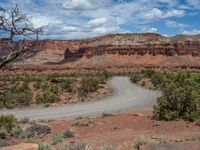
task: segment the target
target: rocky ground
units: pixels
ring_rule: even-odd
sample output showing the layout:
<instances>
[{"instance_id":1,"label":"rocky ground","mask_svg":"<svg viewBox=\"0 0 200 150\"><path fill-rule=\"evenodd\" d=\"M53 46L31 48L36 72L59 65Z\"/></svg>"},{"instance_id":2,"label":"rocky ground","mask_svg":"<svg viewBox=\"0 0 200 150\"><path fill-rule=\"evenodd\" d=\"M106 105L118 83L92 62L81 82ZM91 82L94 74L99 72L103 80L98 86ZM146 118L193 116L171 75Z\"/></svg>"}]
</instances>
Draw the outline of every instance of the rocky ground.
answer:
<instances>
[{"instance_id":1,"label":"rocky ground","mask_svg":"<svg viewBox=\"0 0 200 150\"><path fill-rule=\"evenodd\" d=\"M164 149L169 150L185 150L186 146L192 150L199 150L200 136L200 127L193 123L181 120L173 121L165 122L167 121L156 121L152 118L153 114L152 107L143 109L126 112L119 114L102 114L102 116L96 117L81 117L71 120L62 120L58 121L50 120L47 123L52 126L52 133L46 135L42 140L45 143L52 144L52 141L56 134L60 134L67 130L72 130L75 134L74 138L65 139L60 143L52 146L59 150L66 145L78 143L85 143L89 144L93 148L100 148L105 145L112 145L113 149L118 150L133 150L137 149L146 150L160 150ZM38 149L37 144L26 144L22 143L15 146L4 148L1 150L34 150Z\"/></svg>"},{"instance_id":2,"label":"rocky ground","mask_svg":"<svg viewBox=\"0 0 200 150\"><path fill-rule=\"evenodd\" d=\"M105 116L94 118L78 118L74 120L68 121L52 121L50 124L53 126L54 132L46 137L45 138L47 142L50 142L53 134L61 132L67 129L71 129L75 131L76 135L75 138L68 140L62 143L68 142L73 143L78 141L82 141L89 144L94 147L100 147L104 145L111 145L117 149L124 149L128 147L133 149L138 142L138 140L143 140L147 143L153 144L158 143L169 143L167 142L173 143L191 141L196 141L200 140L200 127L196 126L192 123L183 121L182 120L166 122L164 121L156 121L152 119L152 109L143 109L141 110L132 111L121 114L110 116ZM79 122L79 125L74 123ZM57 145L58 147L61 145Z\"/></svg>"}]
</instances>

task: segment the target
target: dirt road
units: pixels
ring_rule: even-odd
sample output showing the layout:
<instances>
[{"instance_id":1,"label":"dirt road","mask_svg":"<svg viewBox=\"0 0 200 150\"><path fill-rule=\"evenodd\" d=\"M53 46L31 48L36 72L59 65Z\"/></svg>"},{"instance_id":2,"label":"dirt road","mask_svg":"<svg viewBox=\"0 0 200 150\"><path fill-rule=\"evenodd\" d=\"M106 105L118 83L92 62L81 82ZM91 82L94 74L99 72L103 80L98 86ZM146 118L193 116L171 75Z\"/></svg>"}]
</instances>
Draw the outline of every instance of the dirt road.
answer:
<instances>
[{"instance_id":1,"label":"dirt road","mask_svg":"<svg viewBox=\"0 0 200 150\"><path fill-rule=\"evenodd\" d=\"M108 83L108 84L113 90L113 95L102 100L95 101L86 103L75 104L71 105L64 105L56 107L44 108L39 107L37 108L33 108L8 110L0 110L0 114L14 114L17 118L21 119L27 117L31 119L29 120L46 119L70 119L76 117L83 116L87 116L98 115L104 113L112 113L117 112L126 111L130 109L136 109L151 106L156 102L156 98L160 96L162 92L148 90L141 87L139 87L135 85L130 82L128 77L113 77Z\"/></svg>"}]
</instances>

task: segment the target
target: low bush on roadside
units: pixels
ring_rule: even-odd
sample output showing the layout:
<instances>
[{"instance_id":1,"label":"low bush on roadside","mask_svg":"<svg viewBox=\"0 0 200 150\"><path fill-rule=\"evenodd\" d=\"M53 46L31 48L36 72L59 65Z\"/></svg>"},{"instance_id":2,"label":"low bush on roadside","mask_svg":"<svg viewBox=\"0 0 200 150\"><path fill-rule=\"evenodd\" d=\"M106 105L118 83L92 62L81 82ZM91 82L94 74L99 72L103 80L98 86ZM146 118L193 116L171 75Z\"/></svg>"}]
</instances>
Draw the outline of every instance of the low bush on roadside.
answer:
<instances>
[{"instance_id":1,"label":"low bush on roadside","mask_svg":"<svg viewBox=\"0 0 200 150\"><path fill-rule=\"evenodd\" d=\"M109 117L114 115L110 113L104 113L106 112L102 113L101 117L104 118L105 117Z\"/></svg>"},{"instance_id":2,"label":"low bush on roadside","mask_svg":"<svg viewBox=\"0 0 200 150\"><path fill-rule=\"evenodd\" d=\"M37 150L53 150L53 149L50 145L42 143L37 144L39 145L39 149Z\"/></svg>"},{"instance_id":3,"label":"low bush on roadside","mask_svg":"<svg viewBox=\"0 0 200 150\"><path fill-rule=\"evenodd\" d=\"M140 147L147 144L147 140L146 142L145 139L141 137L140 137L136 139L135 142L135 148L136 150L140 150Z\"/></svg>"},{"instance_id":4,"label":"low bush on roadside","mask_svg":"<svg viewBox=\"0 0 200 150\"><path fill-rule=\"evenodd\" d=\"M1 115L0 118L0 129L4 130L8 133L11 133L13 129L19 126L18 121L13 115Z\"/></svg>"},{"instance_id":5,"label":"low bush on roadside","mask_svg":"<svg viewBox=\"0 0 200 150\"><path fill-rule=\"evenodd\" d=\"M58 94L58 92L59 90L57 85L55 84L48 84L48 82L47 82L43 85L42 89L43 87L43 91L48 91L54 94Z\"/></svg>"},{"instance_id":6,"label":"low bush on roadside","mask_svg":"<svg viewBox=\"0 0 200 150\"><path fill-rule=\"evenodd\" d=\"M56 134L53 138L52 145L56 145L62 142L64 139L68 138L72 138L76 135L75 134L72 130L66 130L65 132L58 134Z\"/></svg>"},{"instance_id":7,"label":"low bush on roadside","mask_svg":"<svg viewBox=\"0 0 200 150\"><path fill-rule=\"evenodd\" d=\"M103 70L102 73L101 77L102 75L106 80L113 76L113 74L112 73L107 71L108 70Z\"/></svg>"},{"instance_id":8,"label":"low bush on roadside","mask_svg":"<svg viewBox=\"0 0 200 150\"><path fill-rule=\"evenodd\" d=\"M10 134L13 138L14 137L19 138L23 131L21 127L19 125L15 127Z\"/></svg>"},{"instance_id":9,"label":"low bush on roadside","mask_svg":"<svg viewBox=\"0 0 200 150\"><path fill-rule=\"evenodd\" d=\"M8 108L12 108L24 106L29 106L31 104L32 100L32 96L33 96L32 92L28 89L24 89L23 91L14 89L10 89L12 90L5 92L5 94L4 95L0 95L0 108L4 108L2 107Z\"/></svg>"},{"instance_id":10,"label":"low bush on roadside","mask_svg":"<svg viewBox=\"0 0 200 150\"><path fill-rule=\"evenodd\" d=\"M200 119L199 119L195 121L195 125L200 126Z\"/></svg>"},{"instance_id":11,"label":"low bush on roadside","mask_svg":"<svg viewBox=\"0 0 200 150\"><path fill-rule=\"evenodd\" d=\"M73 84L74 80L70 79L66 79L68 80L63 81L61 84L62 91L67 92L72 92L73 90Z\"/></svg>"},{"instance_id":12,"label":"low bush on roadside","mask_svg":"<svg viewBox=\"0 0 200 150\"><path fill-rule=\"evenodd\" d=\"M141 74L145 77L147 78L151 78L156 74L158 73L153 70L143 70L142 72L141 70Z\"/></svg>"},{"instance_id":13,"label":"low bush on roadside","mask_svg":"<svg viewBox=\"0 0 200 150\"><path fill-rule=\"evenodd\" d=\"M34 87L37 91L38 90L41 88L41 82L37 81L34 83Z\"/></svg>"},{"instance_id":14,"label":"low bush on roadside","mask_svg":"<svg viewBox=\"0 0 200 150\"><path fill-rule=\"evenodd\" d=\"M64 140L64 138L63 134L56 134L53 138L52 145L56 145L60 143Z\"/></svg>"},{"instance_id":15,"label":"low bush on roadside","mask_svg":"<svg viewBox=\"0 0 200 150\"><path fill-rule=\"evenodd\" d=\"M140 74L138 73L134 73L130 75L130 79L132 81L130 82L137 83L144 77Z\"/></svg>"},{"instance_id":16,"label":"low bush on roadside","mask_svg":"<svg viewBox=\"0 0 200 150\"><path fill-rule=\"evenodd\" d=\"M113 150L113 147L110 145L104 145L101 150Z\"/></svg>"},{"instance_id":17,"label":"low bush on roadside","mask_svg":"<svg viewBox=\"0 0 200 150\"><path fill-rule=\"evenodd\" d=\"M7 131L2 129L0 131L0 139L5 139L7 135Z\"/></svg>"},{"instance_id":18,"label":"low bush on roadside","mask_svg":"<svg viewBox=\"0 0 200 150\"><path fill-rule=\"evenodd\" d=\"M158 73L155 73L152 77L151 75L151 79L150 77L152 83L154 86L155 87L158 89L162 87L163 80L166 80L163 78L165 78L162 73L156 72Z\"/></svg>"},{"instance_id":19,"label":"low bush on roadside","mask_svg":"<svg viewBox=\"0 0 200 150\"><path fill-rule=\"evenodd\" d=\"M75 143L75 144L68 147L67 146L67 150L91 150L89 145L84 143Z\"/></svg>"},{"instance_id":20,"label":"low bush on roadside","mask_svg":"<svg viewBox=\"0 0 200 150\"><path fill-rule=\"evenodd\" d=\"M0 117L0 139L6 139L8 137L19 137L19 136L22 132L22 130L17 119L12 115L3 115L1 116Z\"/></svg>"},{"instance_id":21,"label":"low bush on roadside","mask_svg":"<svg viewBox=\"0 0 200 150\"><path fill-rule=\"evenodd\" d=\"M75 135L74 131L70 130L66 130L63 134L63 136L65 139L68 138L73 138Z\"/></svg>"},{"instance_id":22,"label":"low bush on roadside","mask_svg":"<svg viewBox=\"0 0 200 150\"><path fill-rule=\"evenodd\" d=\"M39 94L36 96L36 103L39 104L54 103L60 101L60 99L58 95L48 90L44 90L46 91L42 91L44 92Z\"/></svg>"},{"instance_id":23,"label":"low bush on roadside","mask_svg":"<svg viewBox=\"0 0 200 150\"><path fill-rule=\"evenodd\" d=\"M90 92L95 92L99 88L99 84L105 84L107 79L113 75L105 70L99 70L91 73L79 73L63 74L57 73L59 74L41 75L33 75L35 76L27 75L0 76L0 84L5 85L5 90L2 91L6 94L0 94L0 108L5 108L12 109L18 107L25 107L30 106L33 104L39 104L54 103L59 101L63 96L66 92L70 93L74 91L78 91L78 95L84 100ZM81 86L80 88L75 85L74 86L75 80L78 86L79 84L79 78L84 78L81 82ZM36 94L36 97L33 95ZM76 96L75 94L72 96Z\"/></svg>"},{"instance_id":24,"label":"low bush on roadside","mask_svg":"<svg viewBox=\"0 0 200 150\"><path fill-rule=\"evenodd\" d=\"M21 104L19 105L28 106L31 104L33 95L31 91L27 89L25 90L21 93L18 94L15 101L19 103Z\"/></svg>"},{"instance_id":25,"label":"low bush on roadside","mask_svg":"<svg viewBox=\"0 0 200 150\"><path fill-rule=\"evenodd\" d=\"M82 97L87 97L88 93L97 91L98 87L99 89L99 84L101 84L105 83L105 79L93 76L87 76L89 77L84 77L81 82L81 87L79 89L79 96Z\"/></svg>"},{"instance_id":26,"label":"low bush on roadside","mask_svg":"<svg viewBox=\"0 0 200 150\"><path fill-rule=\"evenodd\" d=\"M130 80L134 83L140 83L138 82L142 80L142 78L149 78L154 87L155 88L163 91L163 95L159 98L157 99L157 103L154 107L154 118L158 120L170 120L183 119L191 121L194 121L198 116L199 118L200 110L200 73L193 73L184 71L176 72L165 72L163 73L157 72L150 70L145 70L140 73L132 73L130 76ZM145 85L143 82L140 84Z\"/></svg>"},{"instance_id":27,"label":"low bush on roadside","mask_svg":"<svg viewBox=\"0 0 200 150\"><path fill-rule=\"evenodd\" d=\"M0 139L0 148L5 147L10 145L11 143L9 140L5 139Z\"/></svg>"},{"instance_id":28,"label":"low bush on roadside","mask_svg":"<svg viewBox=\"0 0 200 150\"><path fill-rule=\"evenodd\" d=\"M159 98L158 99L157 103L154 107L154 117L159 120L168 120L183 119L191 121L193 121L198 117L200 110L199 108L200 104L200 74L196 73L182 72L174 72L170 73L166 73L162 75L163 77L161 78L162 82L160 82L156 85L162 90L163 90L163 96Z\"/></svg>"},{"instance_id":29,"label":"low bush on roadside","mask_svg":"<svg viewBox=\"0 0 200 150\"><path fill-rule=\"evenodd\" d=\"M24 130L22 134L21 135L22 138L28 138L37 136L41 136L51 133L52 129L49 125L45 124L33 123L35 124L32 124Z\"/></svg>"}]
</instances>

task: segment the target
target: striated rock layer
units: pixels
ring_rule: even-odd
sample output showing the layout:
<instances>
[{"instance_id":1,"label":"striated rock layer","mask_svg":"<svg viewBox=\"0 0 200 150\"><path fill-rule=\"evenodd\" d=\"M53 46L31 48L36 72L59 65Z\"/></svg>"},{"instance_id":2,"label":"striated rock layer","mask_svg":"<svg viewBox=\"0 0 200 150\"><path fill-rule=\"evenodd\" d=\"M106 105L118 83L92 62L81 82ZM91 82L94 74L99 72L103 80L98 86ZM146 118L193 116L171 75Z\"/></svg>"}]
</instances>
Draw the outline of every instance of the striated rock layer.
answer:
<instances>
[{"instance_id":1,"label":"striated rock layer","mask_svg":"<svg viewBox=\"0 0 200 150\"><path fill-rule=\"evenodd\" d=\"M154 56L159 55L169 56L182 55L200 56L200 35L191 36L187 36L181 35L173 37L165 37L158 34L148 33L142 34L120 34L105 36L87 40L73 41L44 41L44 50L36 56L49 56L50 60L53 57L60 57L61 59L80 58L87 55L87 58L92 58L90 57L106 54L132 55L137 55L135 54L142 55L149 54Z\"/></svg>"},{"instance_id":2,"label":"striated rock layer","mask_svg":"<svg viewBox=\"0 0 200 150\"><path fill-rule=\"evenodd\" d=\"M121 34L109 35L90 39L84 40L63 41L53 40L47 40L39 41L39 44L43 46L40 51L33 56L23 61L23 64L39 64L62 63L67 64L71 62L80 62L79 65L83 62L89 62L89 64L93 64L95 65L100 63L96 63L97 59L102 56L107 56L100 62L108 62L107 66L118 63L121 65L122 61L117 60L126 60L126 57L133 64L137 62L136 64L142 64L139 62L144 62L143 65L145 65L145 61L142 61L142 58L151 58L153 63L153 59L157 60L160 58L165 61L165 64L172 65L174 61L178 65L187 65L188 60L190 60L189 66L193 66L198 67L200 66L200 35L179 35L172 37L165 37L161 35L153 33L144 33L140 34L134 33L136 34ZM161 61L156 61L158 62L158 64L155 62L150 65L159 65ZM94 60L92 58L96 59L92 62L88 60ZM114 57L108 57L112 55ZM110 62L114 60L116 62ZM0 53L3 51L1 49Z\"/></svg>"}]
</instances>

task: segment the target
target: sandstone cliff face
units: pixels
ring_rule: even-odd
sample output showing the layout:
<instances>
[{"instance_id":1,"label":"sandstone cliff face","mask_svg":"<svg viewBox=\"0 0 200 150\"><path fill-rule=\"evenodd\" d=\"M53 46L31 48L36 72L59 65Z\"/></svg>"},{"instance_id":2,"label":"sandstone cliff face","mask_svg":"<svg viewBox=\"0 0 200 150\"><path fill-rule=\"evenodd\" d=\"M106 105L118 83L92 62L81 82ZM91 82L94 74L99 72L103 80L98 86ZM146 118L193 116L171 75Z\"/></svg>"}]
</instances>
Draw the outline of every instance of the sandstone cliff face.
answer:
<instances>
[{"instance_id":1,"label":"sandstone cliff face","mask_svg":"<svg viewBox=\"0 0 200 150\"><path fill-rule=\"evenodd\" d=\"M65 52L65 59L69 59L70 58L75 57L79 58L84 56L85 54L87 57L88 58L92 58L90 57L106 54L110 54L129 55L144 55L149 54L154 56L159 55L169 56L182 55L191 55L195 57L198 56L200 56L200 42L187 42L180 44L176 43L172 44L154 44L134 45L117 45L119 46L113 45L106 46L90 47L82 47L76 52L71 52L71 51L67 49Z\"/></svg>"},{"instance_id":2,"label":"sandstone cliff face","mask_svg":"<svg viewBox=\"0 0 200 150\"><path fill-rule=\"evenodd\" d=\"M105 54L109 54L130 55L142 55L149 54L154 56L159 55L169 56L182 55L190 55L195 57L200 56L200 36L183 36L179 35L174 37L167 38L169 37L164 37L158 34L149 34L145 33L147 34L129 34L113 35L101 37L85 41L79 41L80 43L76 48L72 50L71 51L69 46L65 52L65 59L75 58L79 58L84 56L84 54L88 58Z\"/></svg>"},{"instance_id":3,"label":"sandstone cliff face","mask_svg":"<svg viewBox=\"0 0 200 150\"><path fill-rule=\"evenodd\" d=\"M200 57L200 35L189 36L187 35L179 35L172 37L165 37L161 35L153 33L145 33L141 34L121 34L109 35L90 39L86 40L64 41L48 40L39 41L39 44L42 45L41 51L37 52L34 56L26 60L35 63L56 62L60 62L64 60L78 59L84 56L88 58L101 55L106 54L110 55L115 54L126 56L127 55L144 55L149 54L153 56L160 55L168 56L185 55L190 55L196 57ZM0 50L1 54L3 50Z\"/></svg>"}]
</instances>

